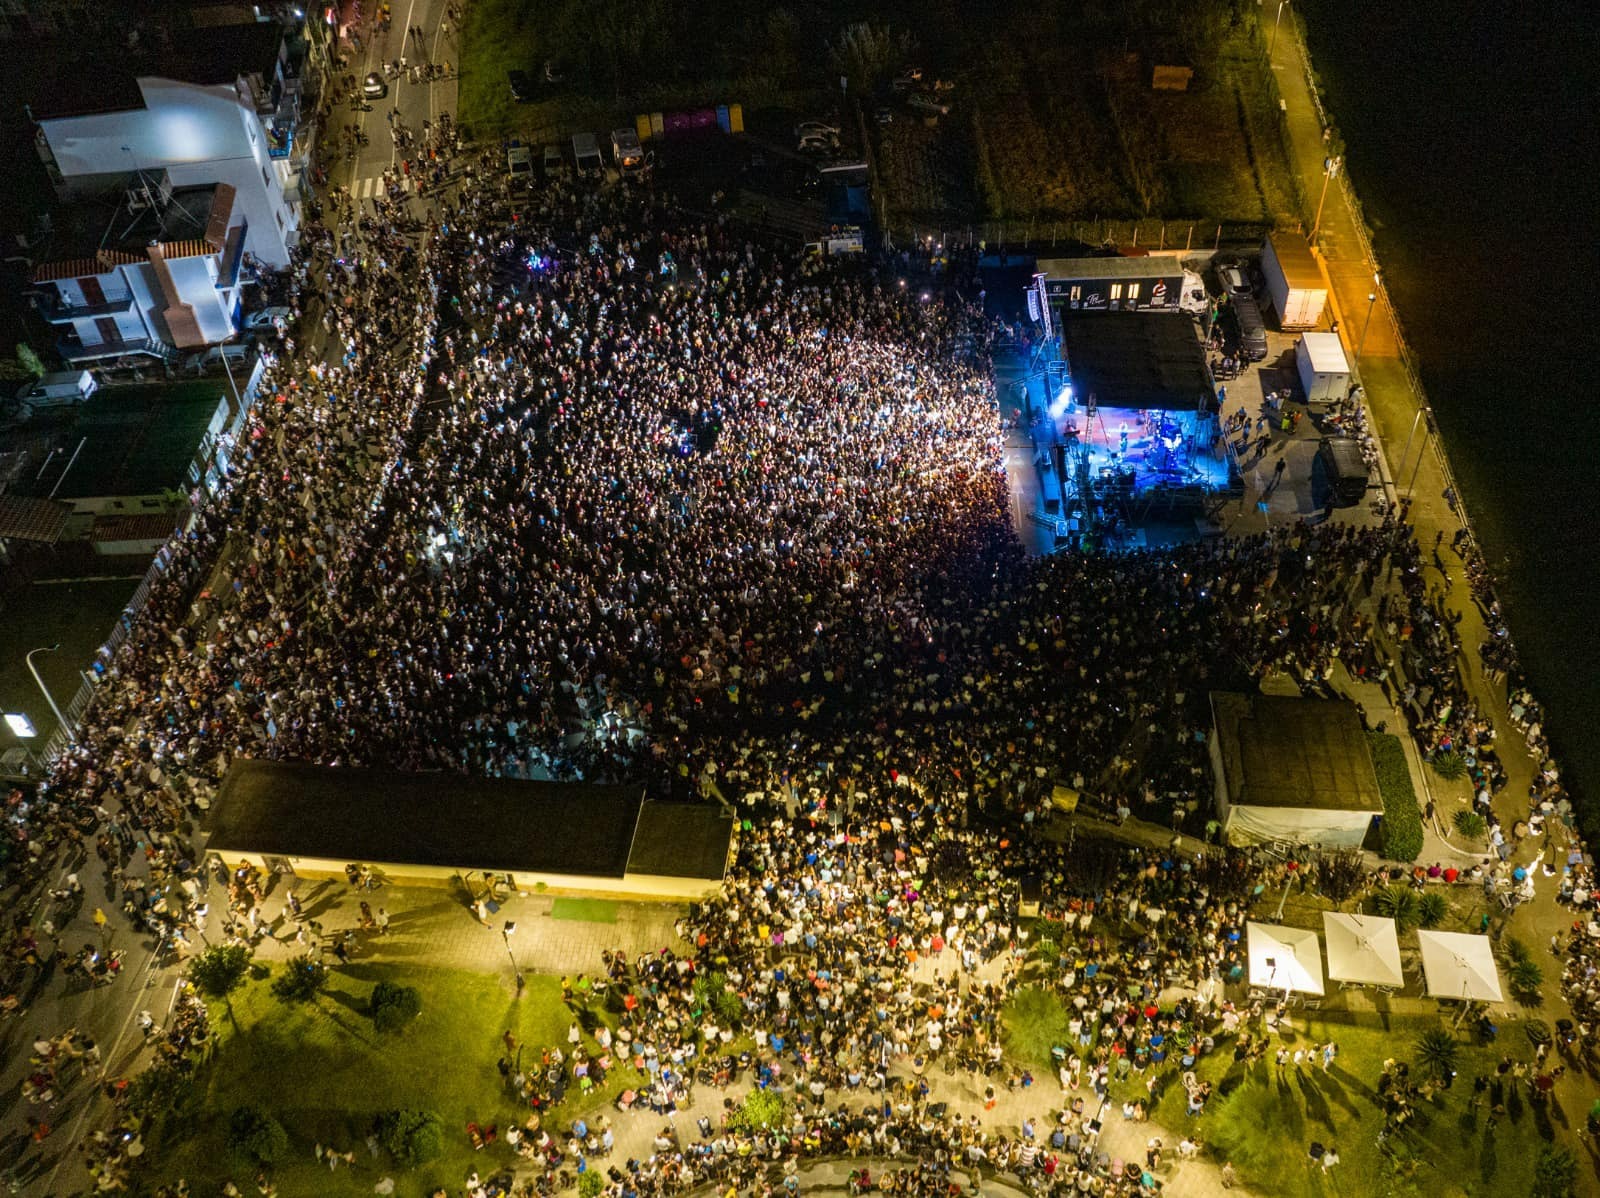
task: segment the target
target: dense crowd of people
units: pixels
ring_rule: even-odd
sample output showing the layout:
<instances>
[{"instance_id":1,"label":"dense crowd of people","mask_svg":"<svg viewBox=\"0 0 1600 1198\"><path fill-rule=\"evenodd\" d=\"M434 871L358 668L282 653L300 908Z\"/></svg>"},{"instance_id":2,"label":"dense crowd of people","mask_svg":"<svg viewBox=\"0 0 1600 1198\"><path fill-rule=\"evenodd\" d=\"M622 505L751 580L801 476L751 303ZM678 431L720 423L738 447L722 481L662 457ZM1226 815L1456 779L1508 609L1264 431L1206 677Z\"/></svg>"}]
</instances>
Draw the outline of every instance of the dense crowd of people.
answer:
<instances>
[{"instance_id":1,"label":"dense crowd of people","mask_svg":"<svg viewBox=\"0 0 1600 1198\"><path fill-rule=\"evenodd\" d=\"M792 1123L760 1129L729 1121L608 1174L612 1198L672 1193L709 1178L741 1190L760 1165L820 1152L903 1156L912 1164L853 1186L948 1197L973 1167L1001 1168L1029 1187L1111 1196L1151 1188L1159 1161L1112 1162L1095 1144L1104 1110L1135 1119L1175 1083L1197 1116L1211 1095L1192 1067L1224 1037L1245 1058L1265 1051L1284 1011L1226 1003L1221 987L1243 976L1241 929L1264 867L1244 854L1068 848L1036 834L1057 784L1072 786L1108 811L1185 823L1209 792L1205 693L1285 672L1309 693L1325 690L1336 662L1390 689L1428 755L1463 754L1486 797L1505 785L1493 727L1459 680L1456 621L1423 581L1424 554L1396 512L1372 527L1327 523L1120 555L1024 556L1008 524L989 352L998 327L953 289L926 298L867 267L837 270L636 193L551 187L513 220L470 182L414 219L400 194L303 234L289 290L292 306L223 492L165 552L166 571L104 674L90 718L46 785L11 802L11 827L26 860L97 851L132 923L181 955L207 901L185 825L239 755L537 778L648 779L656 790L740 806L751 820L728 889L683 926L692 952L607 961L601 991L620 1003L620 1030L593 1026L537 1070L502 1070L530 1121L499 1136L549 1184L609 1132L555 1134L540 1115L623 1061L642 1071L628 1105L671 1114L704 1071L790 1094ZM999 1129L939 1098L934 1071L971 1073L992 1097L1039 1084L1000 1048L999 1011L1022 984L1040 987L1073 1012L1040 1123ZM1030 944L1015 922L1018 878L1043 878L1050 944ZM239 936L259 934L259 879L231 877L228 902ZM1533 814L1568 815L1552 765L1529 795ZM1592 1008L1594 965L1575 948L1568 979ZM112 1137L98 1175L120 1185L126 1142ZM456 141L431 129L429 177L444 171ZM1517 699L1529 746L1541 745L1532 700ZM745 1060L727 1051L735 1025L756 1038ZM1593 902L1586 884L1563 894L1581 912Z\"/></svg>"}]
</instances>

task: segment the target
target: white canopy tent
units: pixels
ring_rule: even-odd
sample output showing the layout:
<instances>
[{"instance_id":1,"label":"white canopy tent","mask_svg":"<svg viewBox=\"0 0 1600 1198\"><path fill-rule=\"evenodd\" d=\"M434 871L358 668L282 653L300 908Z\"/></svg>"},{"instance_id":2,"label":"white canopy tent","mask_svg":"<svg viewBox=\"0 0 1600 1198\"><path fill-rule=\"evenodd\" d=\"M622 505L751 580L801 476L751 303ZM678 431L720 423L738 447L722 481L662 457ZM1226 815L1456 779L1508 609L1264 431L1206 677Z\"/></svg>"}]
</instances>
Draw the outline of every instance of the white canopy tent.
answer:
<instances>
[{"instance_id":1,"label":"white canopy tent","mask_svg":"<svg viewBox=\"0 0 1600 1198\"><path fill-rule=\"evenodd\" d=\"M1316 932L1284 926L1252 922L1247 923L1249 981L1252 986L1275 990L1294 991L1319 996L1324 994L1321 950Z\"/></svg>"},{"instance_id":2,"label":"white canopy tent","mask_svg":"<svg viewBox=\"0 0 1600 1198\"><path fill-rule=\"evenodd\" d=\"M1417 934L1421 950L1427 992L1434 997L1473 1001L1502 1002L1503 996L1489 938L1482 935L1419 930Z\"/></svg>"},{"instance_id":3,"label":"white canopy tent","mask_svg":"<svg viewBox=\"0 0 1600 1198\"><path fill-rule=\"evenodd\" d=\"M1324 911L1323 916L1327 961L1327 977L1346 982L1384 987L1402 987L1404 980L1395 922L1389 918Z\"/></svg>"}]
</instances>

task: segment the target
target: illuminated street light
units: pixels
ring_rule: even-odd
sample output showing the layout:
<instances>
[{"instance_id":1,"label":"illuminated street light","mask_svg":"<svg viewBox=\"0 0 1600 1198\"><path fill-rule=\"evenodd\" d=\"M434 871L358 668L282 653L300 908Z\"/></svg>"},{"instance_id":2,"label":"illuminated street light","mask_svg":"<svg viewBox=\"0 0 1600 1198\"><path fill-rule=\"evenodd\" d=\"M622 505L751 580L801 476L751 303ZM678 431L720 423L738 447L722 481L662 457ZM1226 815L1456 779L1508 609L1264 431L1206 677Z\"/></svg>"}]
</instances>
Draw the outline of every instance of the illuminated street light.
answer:
<instances>
[{"instance_id":1,"label":"illuminated street light","mask_svg":"<svg viewBox=\"0 0 1600 1198\"><path fill-rule=\"evenodd\" d=\"M502 928L502 936L514 974L517 996L521 997L525 988L525 981L524 976L516 962L510 946L509 937L516 932L516 925L514 921L506 920Z\"/></svg>"},{"instance_id":2,"label":"illuminated street light","mask_svg":"<svg viewBox=\"0 0 1600 1198\"><path fill-rule=\"evenodd\" d=\"M60 649L59 643L50 646L33 649L26 656L25 660L28 669L44 697L50 709L57 719L59 727L64 731L70 743L76 744L75 732L62 713L45 684L33 662L34 655L43 652L53 652Z\"/></svg>"},{"instance_id":3,"label":"illuminated street light","mask_svg":"<svg viewBox=\"0 0 1600 1198\"><path fill-rule=\"evenodd\" d=\"M1342 162L1342 156L1331 156L1324 159L1324 180L1319 198L1316 216L1310 234L1310 240L1314 241L1320 225L1328 185L1339 172Z\"/></svg>"},{"instance_id":4,"label":"illuminated street light","mask_svg":"<svg viewBox=\"0 0 1600 1198\"><path fill-rule=\"evenodd\" d=\"M1280 0L1277 10L1272 36L1269 42L1269 62L1274 51L1277 38L1283 10L1289 0Z\"/></svg>"},{"instance_id":5,"label":"illuminated street light","mask_svg":"<svg viewBox=\"0 0 1600 1198\"><path fill-rule=\"evenodd\" d=\"M1363 325L1356 352L1356 362L1359 367L1363 355L1365 343L1377 298L1377 292L1369 293L1369 307Z\"/></svg>"}]
</instances>

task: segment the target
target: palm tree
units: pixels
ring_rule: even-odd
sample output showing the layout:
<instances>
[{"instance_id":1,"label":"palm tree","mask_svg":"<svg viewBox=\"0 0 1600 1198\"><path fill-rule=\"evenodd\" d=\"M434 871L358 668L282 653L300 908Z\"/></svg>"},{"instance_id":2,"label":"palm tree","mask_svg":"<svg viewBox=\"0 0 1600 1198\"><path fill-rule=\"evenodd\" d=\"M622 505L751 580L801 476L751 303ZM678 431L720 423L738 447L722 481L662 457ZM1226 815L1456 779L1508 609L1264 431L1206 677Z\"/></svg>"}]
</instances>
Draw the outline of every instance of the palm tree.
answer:
<instances>
[{"instance_id":1,"label":"palm tree","mask_svg":"<svg viewBox=\"0 0 1600 1198\"><path fill-rule=\"evenodd\" d=\"M1452 1033L1443 1029L1435 1029L1423 1033L1416 1042L1416 1065L1440 1080L1446 1080L1456 1072L1458 1042Z\"/></svg>"}]
</instances>

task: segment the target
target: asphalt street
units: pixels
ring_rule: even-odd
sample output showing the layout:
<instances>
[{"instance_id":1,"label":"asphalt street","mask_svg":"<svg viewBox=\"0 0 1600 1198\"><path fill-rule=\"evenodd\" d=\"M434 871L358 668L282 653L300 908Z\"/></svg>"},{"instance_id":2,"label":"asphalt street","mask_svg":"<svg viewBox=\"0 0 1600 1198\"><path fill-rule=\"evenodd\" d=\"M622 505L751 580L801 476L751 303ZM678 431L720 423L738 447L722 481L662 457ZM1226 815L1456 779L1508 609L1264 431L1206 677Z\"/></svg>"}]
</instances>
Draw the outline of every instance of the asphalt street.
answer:
<instances>
[{"instance_id":1,"label":"asphalt street","mask_svg":"<svg viewBox=\"0 0 1600 1198\"><path fill-rule=\"evenodd\" d=\"M176 963L159 963L154 938L133 931L102 865L92 852L62 865L60 877L76 872L85 890L80 899L44 901L41 910L55 934L39 936L42 953L57 946L65 958L88 946L123 953L119 978L100 986L50 967L23 991L28 1013L0 1024L0 1094L9 1095L9 1105L0 1104L0 1192L52 1198L87 1192L91 1181L74 1146L103 1121L110 1107L91 1073L70 1066L62 1070L55 1103L37 1106L21 1098L21 1083L32 1071L33 1041L73 1028L91 1035L102 1049L106 1078L129 1076L143 1067L144 1038L138 1027L139 1013L148 1009L158 1025L166 1021L181 973ZM342 79L353 72L358 82L388 61L457 63L457 33L446 19L447 0L393 0L393 17L388 32L376 32L369 13L360 51L349 51L349 65L323 85L337 98L329 110L328 127L318 132L317 160L328 175L319 195L345 185L359 202L381 193L384 172L399 172L402 155L394 146L387 115L391 110L421 141L423 123L456 110L457 84L455 78L414 84L403 78L389 81L388 97L370 102L370 112L351 107ZM343 130L353 125L366 131L369 142L352 160L344 156ZM136 877L145 871L141 845L134 850L128 868ZM46 1139L32 1141L30 1117L52 1128ZM215 887L212 905L226 906L225 893ZM103 929L94 920L97 909L107 916ZM409 34L410 26L421 26L421 41Z\"/></svg>"}]
</instances>

